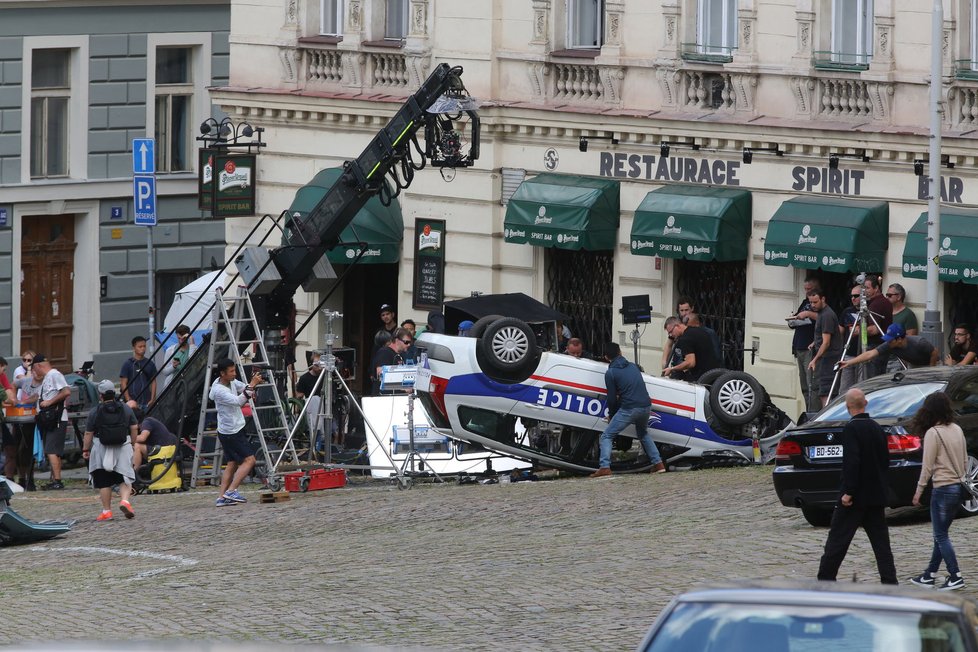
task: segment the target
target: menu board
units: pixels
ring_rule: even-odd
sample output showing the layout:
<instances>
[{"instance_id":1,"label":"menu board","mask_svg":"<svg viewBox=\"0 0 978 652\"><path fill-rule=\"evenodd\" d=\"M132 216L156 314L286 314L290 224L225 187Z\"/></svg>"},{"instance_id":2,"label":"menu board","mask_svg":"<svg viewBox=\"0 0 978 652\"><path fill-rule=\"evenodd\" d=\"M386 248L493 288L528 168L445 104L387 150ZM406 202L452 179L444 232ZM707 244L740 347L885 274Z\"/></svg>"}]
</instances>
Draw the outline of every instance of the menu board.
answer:
<instances>
[{"instance_id":1,"label":"menu board","mask_svg":"<svg viewBox=\"0 0 978 652\"><path fill-rule=\"evenodd\" d=\"M413 308L430 310L440 309L444 298L445 230L445 221L417 218L415 222Z\"/></svg>"}]
</instances>

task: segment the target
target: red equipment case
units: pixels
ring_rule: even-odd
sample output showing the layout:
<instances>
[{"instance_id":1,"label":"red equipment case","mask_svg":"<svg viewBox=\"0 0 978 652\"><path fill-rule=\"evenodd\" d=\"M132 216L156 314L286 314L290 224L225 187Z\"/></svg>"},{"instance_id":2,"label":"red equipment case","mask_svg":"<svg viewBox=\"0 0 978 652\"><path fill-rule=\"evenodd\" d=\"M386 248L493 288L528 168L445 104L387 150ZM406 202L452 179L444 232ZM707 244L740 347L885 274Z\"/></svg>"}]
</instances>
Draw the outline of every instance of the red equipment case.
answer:
<instances>
[{"instance_id":1,"label":"red equipment case","mask_svg":"<svg viewBox=\"0 0 978 652\"><path fill-rule=\"evenodd\" d=\"M301 471L286 474L284 478L285 490L291 492L305 492L311 490L318 490L342 487L346 485L346 473L344 469L314 469L307 472Z\"/></svg>"}]
</instances>

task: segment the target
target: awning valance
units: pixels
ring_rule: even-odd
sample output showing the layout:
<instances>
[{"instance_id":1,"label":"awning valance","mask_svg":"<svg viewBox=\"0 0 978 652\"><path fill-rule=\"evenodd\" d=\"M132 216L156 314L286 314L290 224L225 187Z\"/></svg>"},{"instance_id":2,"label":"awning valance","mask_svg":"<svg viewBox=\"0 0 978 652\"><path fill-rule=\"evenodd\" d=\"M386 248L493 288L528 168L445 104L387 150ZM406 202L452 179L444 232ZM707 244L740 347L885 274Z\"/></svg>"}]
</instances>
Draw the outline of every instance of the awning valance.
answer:
<instances>
[{"instance_id":1,"label":"awning valance","mask_svg":"<svg viewBox=\"0 0 978 652\"><path fill-rule=\"evenodd\" d=\"M327 253L327 259L332 263L343 264L355 261L359 248L357 244L364 241L367 245L360 263L395 263L399 260L404 228L401 210L397 198L393 199L390 206L384 206L376 195L371 197L341 234L342 243ZM343 172L342 168L326 168L319 172L309 183L298 190L289 209L290 214L298 212L303 216L313 209Z\"/></svg>"},{"instance_id":2,"label":"awning valance","mask_svg":"<svg viewBox=\"0 0 978 652\"><path fill-rule=\"evenodd\" d=\"M783 202L769 222L764 244L764 264L812 269L818 268L834 272L866 272L885 270L885 254L888 247L888 204L884 202L870 202L820 196L816 197L797 197Z\"/></svg>"},{"instance_id":3,"label":"awning valance","mask_svg":"<svg viewBox=\"0 0 978 652\"><path fill-rule=\"evenodd\" d=\"M938 258L939 280L951 282L961 281L972 284L978 284L978 211L945 207L941 207L939 225ZM926 278L927 266L927 212L923 212L908 233L903 255L903 277Z\"/></svg>"},{"instance_id":4,"label":"awning valance","mask_svg":"<svg viewBox=\"0 0 978 652\"><path fill-rule=\"evenodd\" d=\"M635 212L630 238L632 254L705 261L724 261L746 260L752 226L751 193L743 190L703 186L667 186L648 193Z\"/></svg>"},{"instance_id":5,"label":"awning valance","mask_svg":"<svg viewBox=\"0 0 978 652\"><path fill-rule=\"evenodd\" d=\"M505 242L567 249L596 251L614 249L617 243L617 231L619 223L620 201L619 182L614 180L545 173L524 181L517 189L508 203L504 224Z\"/></svg>"}]
</instances>

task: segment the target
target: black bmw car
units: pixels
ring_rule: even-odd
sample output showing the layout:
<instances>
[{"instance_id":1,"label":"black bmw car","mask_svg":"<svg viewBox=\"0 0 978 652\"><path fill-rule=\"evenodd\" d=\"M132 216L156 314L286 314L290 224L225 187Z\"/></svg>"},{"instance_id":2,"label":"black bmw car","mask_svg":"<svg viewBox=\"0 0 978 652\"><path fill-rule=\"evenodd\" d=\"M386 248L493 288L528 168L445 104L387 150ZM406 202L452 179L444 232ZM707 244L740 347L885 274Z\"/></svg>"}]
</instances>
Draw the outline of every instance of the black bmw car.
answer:
<instances>
[{"instance_id":1,"label":"black bmw car","mask_svg":"<svg viewBox=\"0 0 978 652\"><path fill-rule=\"evenodd\" d=\"M865 392L868 403L867 411L883 428L887 434L890 456L889 479L891 508L911 505L922 462L922 441L920 433L910 433L907 427L926 396L934 391L946 391L966 437L969 451L968 472L972 478L978 475L978 366L922 368L878 376L856 385ZM849 418L843 397L837 397L810 420L787 430L777 446L773 481L776 492L783 505L800 509L808 522L816 527L828 525L838 496L843 448L841 433ZM978 501L972 500L963 506L968 512L978 512ZM929 489L923 499L929 499Z\"/></svg>"}]
</instances>

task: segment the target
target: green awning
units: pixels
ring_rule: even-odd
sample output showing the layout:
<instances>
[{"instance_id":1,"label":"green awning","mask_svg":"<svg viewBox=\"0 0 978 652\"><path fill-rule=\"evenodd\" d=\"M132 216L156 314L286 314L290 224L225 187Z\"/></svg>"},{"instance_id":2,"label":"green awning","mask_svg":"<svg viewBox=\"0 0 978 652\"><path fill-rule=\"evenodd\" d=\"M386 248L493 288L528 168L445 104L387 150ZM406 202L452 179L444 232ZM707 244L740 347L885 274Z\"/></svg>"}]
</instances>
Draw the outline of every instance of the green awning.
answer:
<instances>
[{"instance_id":1,"label":"green awning","mask_svg":"<svg viewBox=\"0 0 978 652\"><path fill-rule=\"evenodd\" d=\"M616 247L620 207L620 188L619 181L578 176L545 173L522 182L508 203L504 224L505 242L575 250L610 250Z\"/></svg>"},{"instance_id":2,"label":"green awning","mask_svg":"<svg viewBox=\"0 0 978 652\"><path fill-rule=\"evenodd\" d=\"M812 269L819 268L833 272L868 272L885 270L885 256L888 245L888 204L884 202L870 202L820 196L814 197L797 197L783 202L769 222L764 245L764 264Z\"/></svg>"},{"instance_id":3,"label":"green awning","mask_svg":"<svg viewBox=\"0 0 978 652\"><path fill-rule=\"evenodd\" d=\"M341 243L367 242L366 250L359 262L364 263L395 263L399 261L401 244L404 230L402 214L397 198L393 199L390 206L384 206L376 195L371 197L341 234ZM342 168L324 168L306 185L298 190L289 209L290 213L299 212L302 216L312 210L342 173ZM342 264L353 262L358 252L358 247L354 244L345 247L341 244L327 253L327 258L331 263Z\"/></svg>"},{"instance_id":4,"label":"green awning","mask_svg":"<svg viewBox=\"0 0 978 652\"><path fill-rule=\"evenodd\" d=\"M667 186L647 193L635 213L630 237L632 254L686 259L707 262L712 260L723 261L747 260L752 223L752 197L749 191L703 186Z\"/></svg>"},{"instance_id":5,"label":"green awning","mask_svg":"<svg viewBox=\"0 0 978 652\"><path fill-rule=\"evenodd\" d=\"M951 282L961 281L972 284L978 284L978 211L945 207L941 207L939 224L940 232L938 252L939 280ZM927 212L923 212L908 233L903 255L903 277L926 278L927 266Z\"/></svg>"}]
</instances>

